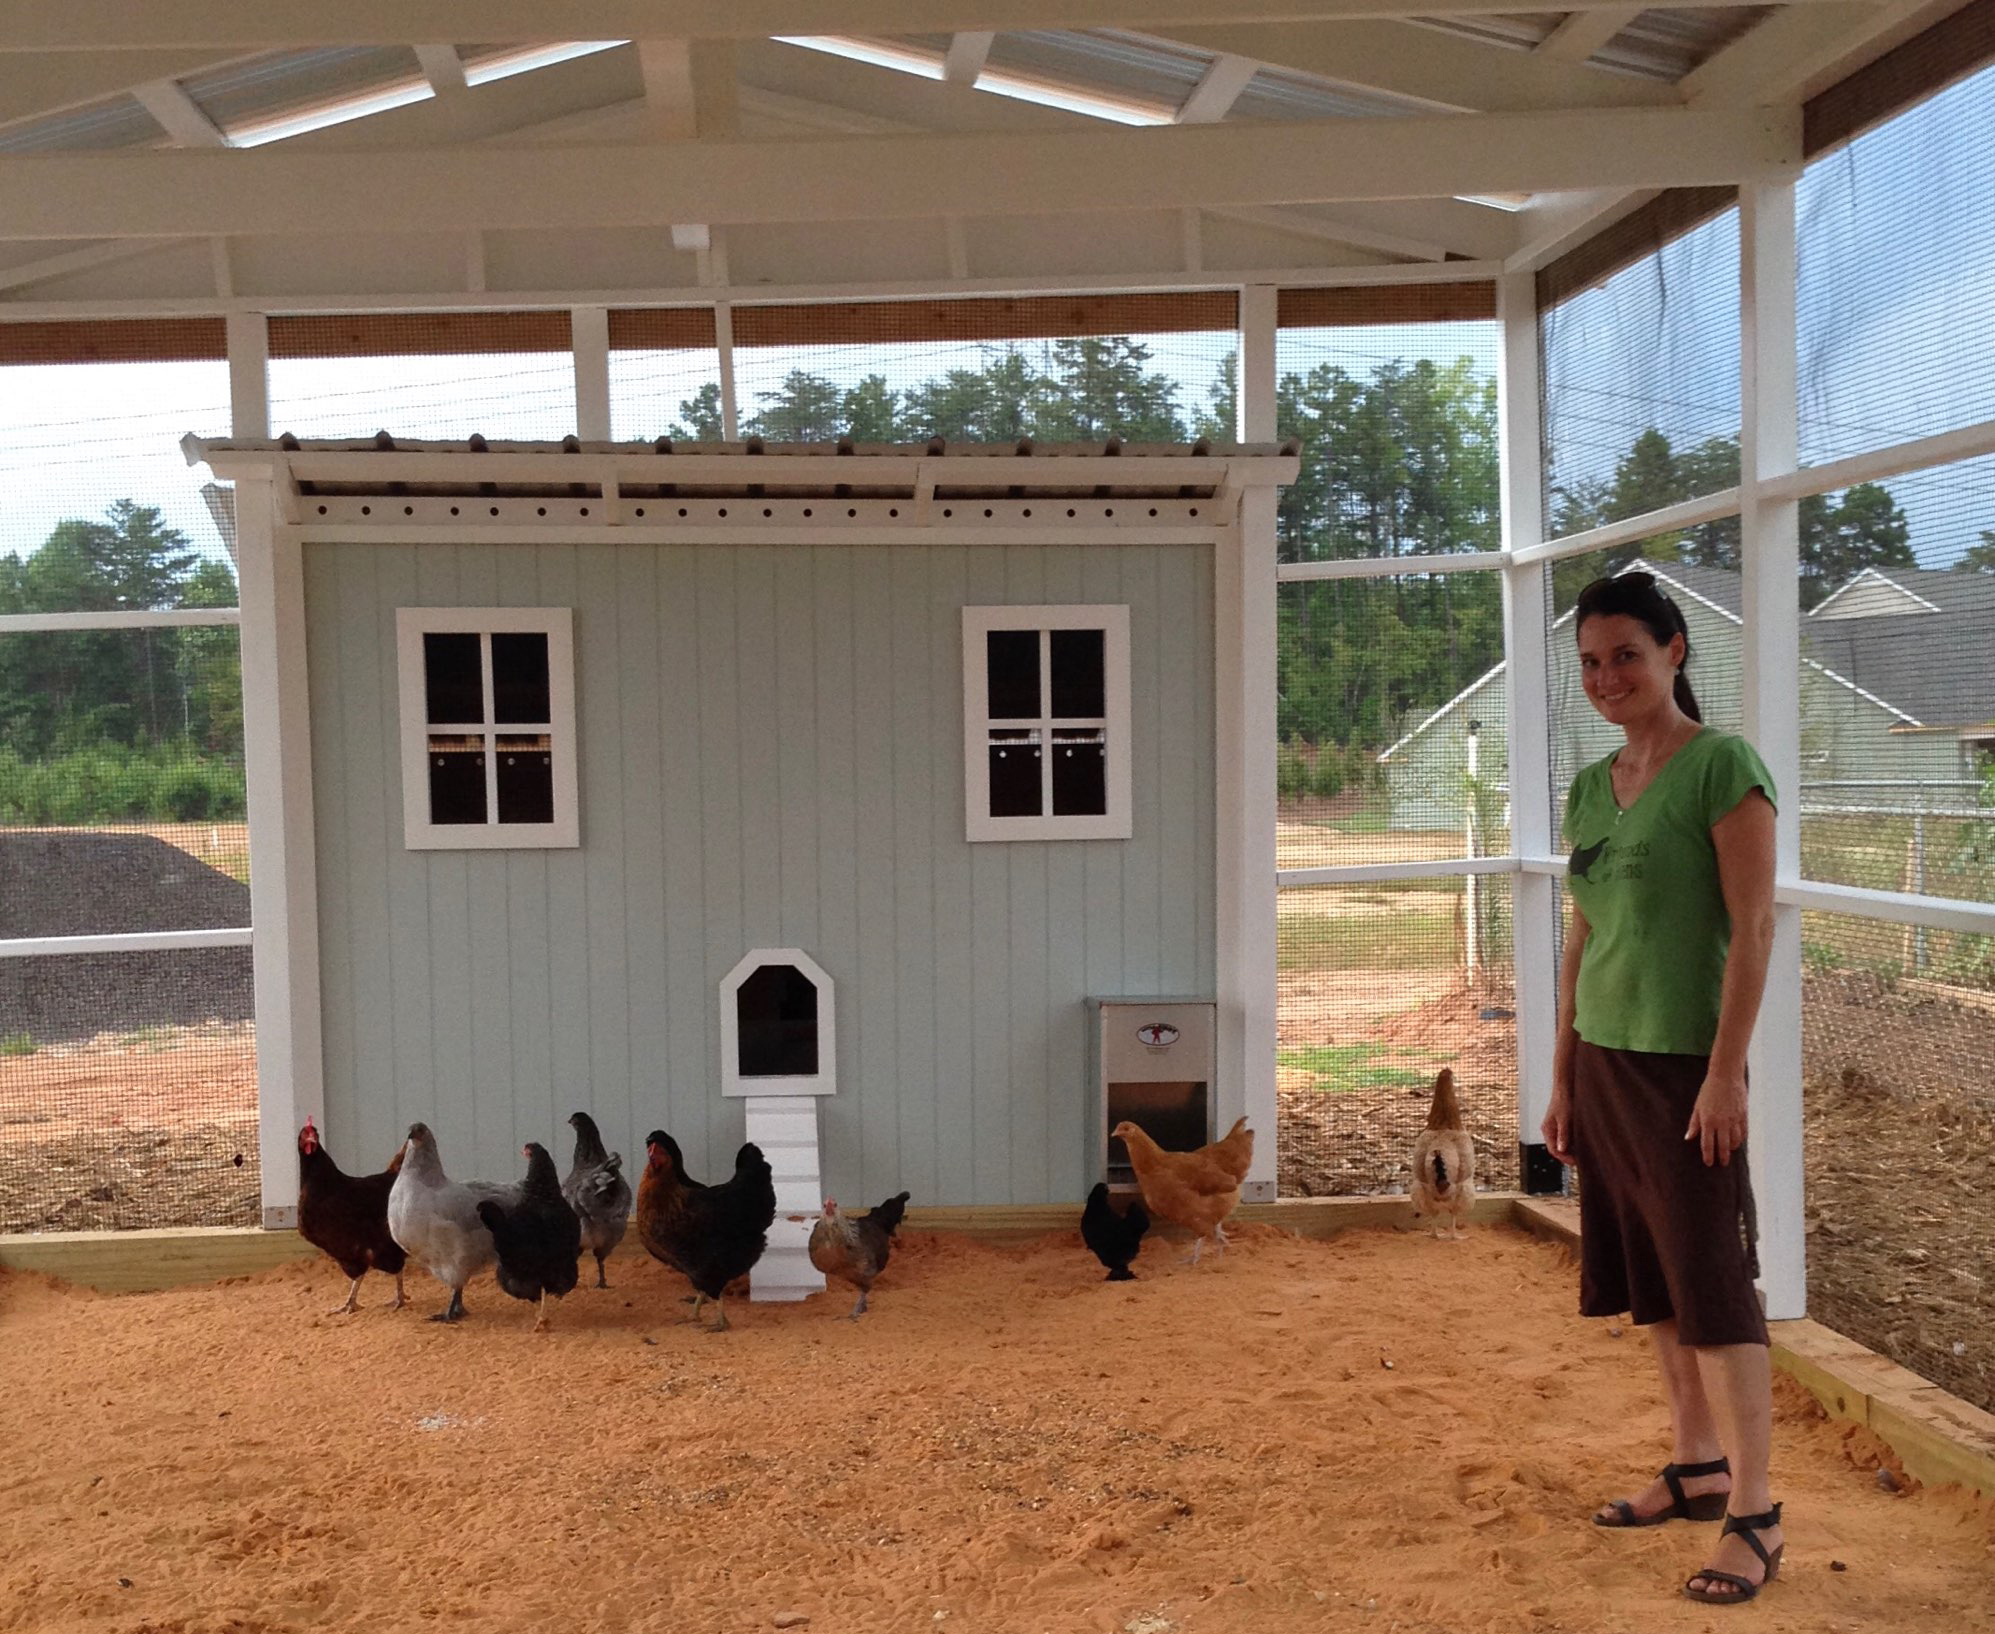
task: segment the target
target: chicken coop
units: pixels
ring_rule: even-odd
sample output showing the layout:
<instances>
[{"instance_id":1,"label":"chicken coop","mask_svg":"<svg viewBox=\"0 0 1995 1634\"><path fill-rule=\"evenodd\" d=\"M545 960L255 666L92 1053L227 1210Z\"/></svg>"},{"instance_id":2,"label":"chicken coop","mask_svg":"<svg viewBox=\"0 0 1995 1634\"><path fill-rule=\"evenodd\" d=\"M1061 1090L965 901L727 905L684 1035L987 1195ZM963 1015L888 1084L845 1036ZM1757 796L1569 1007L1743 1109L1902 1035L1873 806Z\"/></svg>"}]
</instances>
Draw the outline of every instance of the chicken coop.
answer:
<instances>
[{"instance_id":1,"label":"chicken coop","mask_svg":"<svg viewBox=\"0 0 1995 1634\"><path fill-rule=\"evenodd\" d=\"M1213 1004L1207 1129L1251 1119L1256 1198L1395 1193L1437 1067L1451 1064L1491 1187L1557 1186L1539 1139L1554 1037L1566 787L1602 744L1573 679L1570 607L1589 578L1648 565L1686 605L1706 714L1755 741L1780 787L1778 946L1752 1065L1767 1308L1817 1314L1995 1401L1989 1298L1943 1281L1959 1240L1995 1241L1986 1208L1861 1226L1875 1172L1904 1180L1995 1115L1995 642L1995 0L1502 10L1489 4L1092 5L497 5L457 8L358 3L311 16L216 0L196 8L8 7L0 17L0 840L0 1230L285 1224L295 1198L294 1128L310 1112L340 1159L375 1164L422 1117L454 1170L504 1173L580 1106L633 1162L647 1129L671 1128L697 1175L723 1174L755 1115L798 1138L791 1190L969 1208L1078 1204L1102 1160L1089 997ZM1927 1248L1920 1321L1886 1305L1862 1240ZM1856 1170L1852 1131L1911 1130L1883 1168Z\"/></svg>"}]
</instances>

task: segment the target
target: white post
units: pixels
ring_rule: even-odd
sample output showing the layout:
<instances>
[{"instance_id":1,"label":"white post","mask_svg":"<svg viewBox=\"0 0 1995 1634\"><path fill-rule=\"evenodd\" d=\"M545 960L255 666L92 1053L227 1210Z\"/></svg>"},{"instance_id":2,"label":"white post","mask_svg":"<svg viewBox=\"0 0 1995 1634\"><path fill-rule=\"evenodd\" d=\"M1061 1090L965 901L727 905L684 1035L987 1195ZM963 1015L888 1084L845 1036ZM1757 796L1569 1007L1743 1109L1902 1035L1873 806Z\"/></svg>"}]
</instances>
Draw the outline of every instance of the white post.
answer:
<instances>
[{"instance_id":1,"label":"white post","mask_svg":"<svg viewBox=\"0 0 1995 1634\"><path fill-rule=\"evenodd\" d=\"M261 477L236 482L242 684L251 886L263 1224L268 1228L295 1226L297 1193L296 1130L303 1116L324 1117L315 861L301 547L294 533L278 529L272 481Z\"/></svg>"},{"instance_id":2,"label":"white post","mask_svg":"<svg viewBox=\"0 0 1995 1634\"><path fill-rule=\"evenodd\" d=\"M1276 489L1255 486L1244 491L1237 514L1215 545L1215 611L1218 1084L1217 1122L1222 1129L1244 1114L1257 1133L1254 1160L1241 1194L1245 1201L1272 1201L1277 1193L1276 608ZM1242 291L1238 430L1242 441L1272 441L1276 435L1276 292L1272 286L1249 286Z\"/></svg>"},{"instance_id":3,"label":"white post","mask_svg":"<svg viewBox=\"0 0 1995 1634\"><path fill-rule=\"evenodd\" d=\"M1800 879L1800 629L1797 503L1762 498L1760 486L1797 469L1796 209L1793 180L1744 184L1740 190L1742 389L1741 511L1744 639L1744 727L1772 774L1780 798L1776 831L1776 877L1783 884ZM1804 1205L1800 909L1785 904L1775 908L1775 937L1766 990L1749 1056L1751 1168L1757 1198L1763 1290L1769 1319L1800 1318L1806 1311Z\"/></svg>"},{"instance_id":4,"label":"white post","mask_svg":"<svg viewBox=\"0 0 1995 1634\"><path fill-rule=\"evenodd\" d=\"M799 1301L827 1287L825 1278L809 1261L808 1240L822 1203L818 1099L816 1095L750 1096L744 1101L745 1139L761 1147L772 1168L777 1207L765 1251L750 1274L750 1298L758 1303Z\"/></svg>"},{"instance_id":5,"label":"white post","mask_svg":"<svg viewBox=\"0 0 1995 1634\"><path fill-rule=\"evenodd\" d=\"M226 319L226 343L231 395L231 437L240 440L261 440L269 437L268 340L267 318L263 313L230 313Z\"/></svg>"},{"instance_id":6,"label":"white post","mask_svg":"<svg viewBox=\"0 0 1995 1634\"><path fill-rule=\"evenodd\" d=\"M1551 678L1547 628L1548 571L1543 563L1509 563L1502 569L1507 763L1512 854L1524 859L1550 859L1558 837L1552 802L1549 726ZM1499 410L1503 548L1513 552L1544 539L1539 342L1534 274L1506 273L1497 281L1502 342L1499 382ZM1545 874L1521 873L1511 877L1517 1050L1518 1140L1524 1150L1541 1147L1540 1125L1549 1106L1557 1019L1556 940L1557 883Z\"/></svg>"},{"instance_id":7,"label":"white post","mask_svg":"<svg viewBox=\"0 0 1995 1634\"><path fill-rule=\"evenodd\" d=\"M1470 722L1466 746L1466 854L1473 859L1481 854L1478 840L1476 799L1479 762L1479 731L1476 723ZM1465 877L1465 960L1467 972L1473 983L1479 968L1479 877L1472 874Z\"/></svg>"},{"instance_id":8,"label":"white post","mask_svg":"<svg viewBox=\"0 0 1995 1634\"><path fill-rule=\"evenodd\" d=\"M606 307L588 306L571 309L571 349L575 384L578 437L585 442L606 442L612 438L608 349L608 311Z\"/></svg>"},{"instance_id":9,"label":"white post","mask_svg":"<svg viewBox=\"0 0 1995 1634\"><path fill-rule=\"evenodd\" d=\"M719 301L715 307L715 322L723 440L735 442L740 436L737 391L734 364L734 348L731 304Z\"/></svg>"}]
</instances>

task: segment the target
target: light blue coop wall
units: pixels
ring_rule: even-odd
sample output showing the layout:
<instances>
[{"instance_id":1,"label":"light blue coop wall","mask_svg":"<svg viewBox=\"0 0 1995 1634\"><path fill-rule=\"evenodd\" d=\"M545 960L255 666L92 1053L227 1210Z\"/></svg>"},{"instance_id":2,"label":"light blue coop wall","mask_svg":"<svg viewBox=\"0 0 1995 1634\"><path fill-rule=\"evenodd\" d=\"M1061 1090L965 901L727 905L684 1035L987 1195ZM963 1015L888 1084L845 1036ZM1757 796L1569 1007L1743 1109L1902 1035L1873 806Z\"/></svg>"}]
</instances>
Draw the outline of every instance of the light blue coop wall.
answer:
<instances>
[{"instance_id":1,"label":"light blue coop wall","mask_svg":"<svg viewBox=\"0 0 1995 1634\"><path fill-rule=\"evenodd\" d=\"M822 1104L823 1172L831 1194L872 1201L906 1187L920 1203L1026 1203L1082 1197L1086 994L1209 993L1215 985L1212 560L1209 547L310 546L305 556L329 1145L349 1167L384 1163L411 1120L430 1121L452 1173L512 1176L524 1140L548 1141L566 1171L569 1111L588 1107L636 1173L643 1132L661 1125L679 1137L694 1174L720 1179L743 1135L743 1112L719 1094L718 983L750 947L799 946L836 981L839 1093ZM582 847L569 851L411 852L403 847L394 610L413 605L549 605L575 608ZM1135 837L1127 841L978 843L964 840L960 607L1036 602L1127 603L1131 608Z\"/></svg>"}]
</instances>

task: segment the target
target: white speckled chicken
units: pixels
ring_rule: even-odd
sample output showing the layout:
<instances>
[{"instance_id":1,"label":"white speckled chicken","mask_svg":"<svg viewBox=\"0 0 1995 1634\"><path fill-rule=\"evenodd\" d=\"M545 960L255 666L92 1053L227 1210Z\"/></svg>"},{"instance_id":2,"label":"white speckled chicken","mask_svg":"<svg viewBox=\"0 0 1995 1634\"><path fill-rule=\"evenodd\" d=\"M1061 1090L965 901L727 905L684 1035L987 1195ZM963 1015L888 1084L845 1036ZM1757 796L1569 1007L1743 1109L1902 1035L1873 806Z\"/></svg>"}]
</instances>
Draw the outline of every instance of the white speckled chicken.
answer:
<instances>
[{"instance_id":1,"label":"white speckled chicken","mask_svg":"<svg viewBox=\"0 0 1995 1634\"><path fill-rule=\"evenodd\" d=\"M464 1315L463 1288L474 1275L496 1263L496 1250L491 1233L478 1214L478 1202L495 1199L510 1205L517 1201L518 1188L482 1182L458 1183L443 1171L434 1134L421 1122L411 1125L403 1151L403 1163L388 1197L388 1230L398 1245L452 1290L448 1307L429 1320L455 1323Z\"/></svg>"}]
</instances>

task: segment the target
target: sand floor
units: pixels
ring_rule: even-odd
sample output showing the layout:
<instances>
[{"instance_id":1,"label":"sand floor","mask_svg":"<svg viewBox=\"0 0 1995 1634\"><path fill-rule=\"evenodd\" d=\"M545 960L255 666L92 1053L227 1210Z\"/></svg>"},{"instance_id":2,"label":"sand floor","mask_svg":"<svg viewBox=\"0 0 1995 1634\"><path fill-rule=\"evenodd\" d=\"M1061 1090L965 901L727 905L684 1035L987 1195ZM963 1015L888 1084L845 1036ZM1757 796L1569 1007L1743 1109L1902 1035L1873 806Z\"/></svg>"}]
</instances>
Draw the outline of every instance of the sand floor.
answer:
<instances>
[{"instance_id":1,"label":"sand floor","mask_svg":"<svg viewBox=\"0 0 1995 1634\"><path fill-rule=\"evenodd\" d=\"M1314 1243L1251 1227L1224 1260L1189 1268L1153 1239L1133 1284L1106 1286L1072 1237L1006 1251L943 1235L910 1236L856 1325L839 1290L793 1306L744 1306L727 1336L683 1326L680 1281L629 1253L612 1261L612 1292L571 1295L549 1336L532 1336L528 1309L479 1282L455 1330L420 1320L441 1305L435 1283L412 1277L415 1311L386 1311L387 1282L370 1277L358 1316L328 1317L344 1280L323 1260L216 1287L110 1299L14 1274L0 1290L0 1628L150 1634L258 1634L291 1629L755 1630L804 1613L810 1629L1156 1634L1343 1629L1511 1633L1518 1630L1959 1630L1995 1620L1995 1508L1952 1491L1883 1492L1867 1433L1828 1423L1797 1388L1782 1392L1775 1485L1790 1507L1787 1569L1755 1613L1703 1609L1672 1597L1714 1530L1680 1525L1620 1535L1586 1525L1588 1507L1657 1463L1665 1442L1643 1338L1571 1316L1574 1272L1562 1251L1507 1231L1482 1231L1464 1246L1383 1230Z\"/></svg>"}]
</instances>

